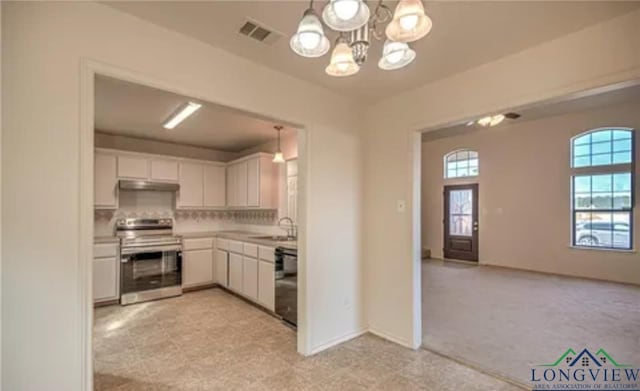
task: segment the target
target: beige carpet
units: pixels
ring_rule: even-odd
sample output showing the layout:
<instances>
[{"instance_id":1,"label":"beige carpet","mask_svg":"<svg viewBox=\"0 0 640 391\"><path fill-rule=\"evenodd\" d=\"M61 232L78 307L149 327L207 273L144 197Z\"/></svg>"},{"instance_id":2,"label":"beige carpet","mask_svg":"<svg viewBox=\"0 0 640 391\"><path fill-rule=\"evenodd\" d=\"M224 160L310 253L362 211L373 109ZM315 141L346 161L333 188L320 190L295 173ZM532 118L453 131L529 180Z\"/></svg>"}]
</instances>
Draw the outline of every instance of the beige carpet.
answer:
<instances>
[{"instance_id":1,"label":"beige carpet","mask_svg":"<svg viewBox=\"0 0 640 391\"><path fill-rule=\"evenodd\" d=\"M435 261L425 261L423 265L423 345L427 348L464 361L490 372L527 385L531 366L552 362L567 349L606 349L617 361L640 366L640 287L483 266L470 266L458 263Z\"/></svg>"}]
</instances>

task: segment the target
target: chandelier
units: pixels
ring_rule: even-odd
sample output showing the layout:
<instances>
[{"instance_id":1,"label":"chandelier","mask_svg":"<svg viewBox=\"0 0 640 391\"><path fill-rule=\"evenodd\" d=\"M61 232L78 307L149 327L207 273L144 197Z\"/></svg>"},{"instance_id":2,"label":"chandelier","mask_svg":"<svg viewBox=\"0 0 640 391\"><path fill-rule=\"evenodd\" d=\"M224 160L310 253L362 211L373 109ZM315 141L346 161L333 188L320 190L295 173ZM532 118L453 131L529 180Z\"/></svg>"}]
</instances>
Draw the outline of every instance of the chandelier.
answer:
<instances>
[{"instance_id":1,"label":"chandelier","mask_svg":"<svg viewBox=\"0 0 640 391\"><path fill-rule=\"evenodd\" d=\"M368 58L371 37L377 40L385 40L378 66L384 70L393 70L403 68L415 59L416 53L408 44L426 36L432 28L432 21L426 14L421 0L400 0L394 11L383 4L383 0L378 0L372 12L365 0L330 0L324 7L321 20L313 7L313 0L311 0L309 7L304 13L296 32L291 38L290 47L298 55L311 58L324 56L329 50L331 45L324 33L324 25L338 34L331 56L330 62L325 70L327 74L338 77L349 76L357 73Z\"/></svg>"}]
</instances>

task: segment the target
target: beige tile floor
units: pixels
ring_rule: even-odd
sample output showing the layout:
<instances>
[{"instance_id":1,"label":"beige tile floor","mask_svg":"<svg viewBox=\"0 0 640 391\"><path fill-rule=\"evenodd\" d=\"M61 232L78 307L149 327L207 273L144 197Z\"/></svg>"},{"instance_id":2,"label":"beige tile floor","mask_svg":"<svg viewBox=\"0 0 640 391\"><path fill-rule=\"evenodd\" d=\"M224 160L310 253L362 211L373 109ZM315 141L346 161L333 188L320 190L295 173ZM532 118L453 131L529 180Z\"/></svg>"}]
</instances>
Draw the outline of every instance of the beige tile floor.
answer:
<instances>
[{"instance_id":1,"label":"beige tile floor","mask_svg":"<svg viewBox=\"0 0 640 391\"><path fill-rule=\"evenodd\" d=\"M295 352L295 333L270 315L219 289L210 289L186 294L181 297L123 307L113 306L96 309L94 333L94 376L95 390L141 391L190 390L484 390L521 390L508 384L425 350L412 351L371 335L366 335L306 359Z\"/></svg>"}]
</instances>

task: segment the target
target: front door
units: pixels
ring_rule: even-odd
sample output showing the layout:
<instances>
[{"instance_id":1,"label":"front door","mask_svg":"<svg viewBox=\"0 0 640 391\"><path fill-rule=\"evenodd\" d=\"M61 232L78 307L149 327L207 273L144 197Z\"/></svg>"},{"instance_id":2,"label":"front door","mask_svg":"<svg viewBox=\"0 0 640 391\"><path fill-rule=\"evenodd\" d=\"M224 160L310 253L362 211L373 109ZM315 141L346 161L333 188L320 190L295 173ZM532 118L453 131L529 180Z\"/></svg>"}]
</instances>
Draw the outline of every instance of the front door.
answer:
<instances>
[{"instance_id":1,"label":"front door","mask_svg":"<svg viewBox=\"0 0 640 391\"><path fill-rule=\"evenodd\" d=\"M471 184L469 185L459 185L445 186L444 191L444 258L453 259L473 261L478 261L478 184Z\"/></svg>"}]
</instances>

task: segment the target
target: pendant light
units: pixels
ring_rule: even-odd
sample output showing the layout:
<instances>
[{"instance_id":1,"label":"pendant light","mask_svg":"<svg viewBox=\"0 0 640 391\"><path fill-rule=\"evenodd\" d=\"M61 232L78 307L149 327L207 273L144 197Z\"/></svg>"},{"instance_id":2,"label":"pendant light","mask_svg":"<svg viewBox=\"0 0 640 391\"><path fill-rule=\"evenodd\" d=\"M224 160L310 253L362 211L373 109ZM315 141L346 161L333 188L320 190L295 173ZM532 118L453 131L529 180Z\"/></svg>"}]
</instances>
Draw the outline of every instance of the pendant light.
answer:
<instances>
[{"instance_id":1,"label":"pendant light","mask_svg":"<svg viewBox=\"0 0 640 391\"><path fill-rule=\"evenodd\" d=\"M272 161L275 163L285 163L285 160L283 154L281 150L280 135L283 128L283 126L277 125L273 127L277 132L277 149L276 153L275 153Z\"/></svg>"},{"instance_id":2,"label":"pendant light","mask_svg":"<svg viewBox=\"0 0 640 391\"><path fill-rule=\"evenodd\" d=\"M327 26L336 31L345 32L357 29L367 24L370 16L370 11L364 0L330 0L323 10L322 17Z\"/></svg>"},{"instance_id":3,"label":"pendant light","mask_svg":"<svg viewBox=\"0 0 640 391\"><path fill-rule=\"evenodd\" d=\"M330 63L325 70L327 74L337 77L344 77L352 75L358 72L360 68L354 59L352 49L349 47L345 38L339 37L336 42L336 44L332 54Z\"/></svg>"},{"instance_id":4,"label":"pendant light","mask_svg":"<svg viewBox=\"0 0 640 391\"><path fill-rule=\"evenodd\" d=\"M401 42L395 42L388 40L384 44L382 57L378 63L379 68L386 70L392 70L399 69L409 64L415 59L416 55L415 51L411 49L407 43Z\"/></svg>"},{"instance_id":5,"label":"pendant light","mask_svg":"<svg viewBox=\"0 0 640 391\"><path fill-rule=\"evenodd\" d=\"M290 48L297 54L304 57L319 57L327 53L330 47L330 42L324 33L322 24L318 16L313 8L313 0L311 0L309 8L304 12L303 17L300 22L296 33L290 38Z\"/></svg>"},{"instance_id":6,"label":"pendant light","mask_svg":"<svg viewBox=\"0 0 640 391\"><path fill-rule=\"evenodd\" d=\"M392 21L386 26L386 34L389 39L396 42L413 42L423 37L429 33L432 27L432 20L425 14L424 7L421 0L400 0L397 6Z\"/></svg>"}]
</instances>

